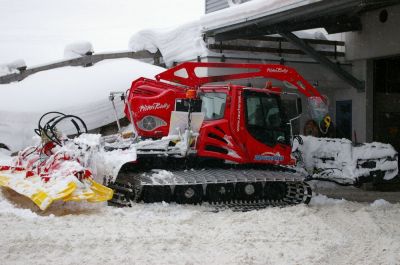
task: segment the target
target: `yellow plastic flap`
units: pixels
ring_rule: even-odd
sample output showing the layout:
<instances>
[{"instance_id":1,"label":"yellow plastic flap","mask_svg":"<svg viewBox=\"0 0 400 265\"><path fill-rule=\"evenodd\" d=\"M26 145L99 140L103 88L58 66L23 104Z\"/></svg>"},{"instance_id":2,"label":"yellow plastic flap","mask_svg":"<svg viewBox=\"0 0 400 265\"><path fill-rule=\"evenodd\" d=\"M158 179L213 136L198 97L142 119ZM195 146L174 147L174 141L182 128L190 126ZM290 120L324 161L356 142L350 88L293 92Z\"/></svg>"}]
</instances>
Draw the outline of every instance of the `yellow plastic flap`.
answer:
<instances>
[{"instance_id":1,"label":"yellow plastic flap","mask_svg":"<svg viewBox=\"0 0 400 265\"><path fill-rule=\"evenodd\" d=\"M110 200L113 196L113 190L107 187L96 182L92 179L88 179L91 184L91 189L95 192L95 196L88 201L95 202L107 201Z\"/></svg>"},{"instance_id":2,"label":"yellow plastic flap","mask_svg":"<svg viewBox=\"0 0 400 265\"><path fill-rule=\"evenodd\" d=\"M59 200L64 198L68 196L72 193L73 193L76 188L76 184L73 182L69 182L66 187L66 188L56 193L56 195L52 197L47 193L44 191L40 191L34 195L30 196L31 200L42 210L46 210L50 205L53 201Z\"/></svg>"},{"instance_id":3,"label":"yellow plastic flap","mask_svg":"<svg viewBox=\"0 0 400 265\"><path fill-rule=\"evenodd\" d=\"M9 178L5 176L1 176L0 174L0 186L4 186L8 187L9 179Z\"/></svg>"}]
</instances>

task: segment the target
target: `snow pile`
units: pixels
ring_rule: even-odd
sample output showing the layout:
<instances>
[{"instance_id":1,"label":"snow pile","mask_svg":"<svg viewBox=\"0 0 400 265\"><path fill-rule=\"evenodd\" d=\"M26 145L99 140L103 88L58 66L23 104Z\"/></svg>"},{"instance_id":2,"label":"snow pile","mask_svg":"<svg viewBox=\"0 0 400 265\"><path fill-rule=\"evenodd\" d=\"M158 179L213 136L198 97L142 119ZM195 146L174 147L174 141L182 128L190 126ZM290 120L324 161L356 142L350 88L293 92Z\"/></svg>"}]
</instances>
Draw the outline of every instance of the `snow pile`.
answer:
<instances>
[{"instance_id":1,"label":"snow pile","mask_svg":"<svg viewBox=\"0 0 400 265\"><path fill-rule=\"evenodd\" d=\"M78 171L84 169L90 169L93 175L93 179L102 184L105 179L114 181L121 167L126 163L136 161L136 146L132 144L128 145L127 148L110 150L106 148L105 137L103 137L99 134L81 134L81 135L65 142L64 146L60 147L55 147L54 150L57 153L67 153L74 161L62 161L61 166L53 172L52 177L62 177L66 175L65 172ZM116 139L113 141L123 141L119 135L115 135ZM75 162L79 160L79 164Z\"/></svg>"},{"instance_id":2,"label":"snow pile","mask_svg":"<svg viewBox=\"0 0 400 265\"><path fill-rule=\"evenodd\" d=\"M160 170L154 169L147 177L152 181L150 182L157 184L162 184L175 183L179 182L176 180L176 178L172 172L165 170ZM146 175L144 172L143 177L146 177Z\"/></svg>"},{"instance_id":3,"label":"snow pile","mask_svg":"<svg viewBox=\"0 0 400 265\"><path fill-rule=\"evenodd\" d=\"M372 171L381 171L385 172L384 179L387 180L394 178L398 172L398 156L396 151L390 144L376 143L367 143L353 146L352 142L346 139L317 138L310 136L302 136L303 144L298 145L298 149L301 153L303 162L305 167L314 178L329 179L345 184L353 184L359 177L369 177Z\"/></svg>"},{"instance_id":4,"label":"snow pile","mask_svg":"<svg viewBox=\"0 0 400 265\"><path fill-rule=\"evenodd\" d=\"M44 113L51 111L58 111L68 114L76 115L85 121L89 130L111 123L115 120L112 106L108 99L110 91L125 91L129 88L132 81L140 77L152 78L166 69L131 59L118 59L116 60L108 60L100 62L91 67L66 67L37 73L20 82L0 85L0 96L1 100L0 109L0 142L9 146L12 151L20 150L27 146L32 145L32 135L39 119ZM116 101L119 118L123 116L122 102Z\"/></svg>"},{"instance_id":5,"label":"snow pile","mask_svg":"<svg viewBox=\"0 0 400 265\"><path fill-rule=\"evenodd\" d=\"M83 167L90 169L93 175L93 179L102 184L105 179L114 181L122 166L126 163L136 161L136 150L135 146L131 145L127 148L121 149L107 150L105 147L105 139L99 134L83 134L67 142L60 150L69 153L78 158L78 160ZM121 141L121 137L117 135L118 139L114 139L114 141ZM67 165L66 168L72 168Z\"/></svg>"},{"instance_id":6,"label":"snow pile","mask_svg":"<svg viewBox=\"0 0 400 265\"><path fill-rule=\"evenodd\" d=\"M378 170L385 171L384 179L387 180L394 178L398 173L398 154L392 145L376 142L371 143L365 143L358 145L353 148L353 159L356 159L357 166L357 171L356 175L360 176L364 176L370 174L368 173L374 170ZM370 166L368 164L372 162L374 164Z\"/></svg>"},{"instance_id":7,"label":"snow pile","mask_svg":"<svg viewBox=\"0 0 400 265\"><path fill-rule=\"evenodd\" d=\"M64 51L64 58L67 59L71 59L84 56L87 55L93 54L94 51L93 46L90 42L86 41L79 41L81 42L76 42L68 44L65 48Z\"/></svg>"},{"instance_id":8,"label":"snow pile","mask_svg":"<svg viewBox=\"0 0 400 265\"><path fill-rule=\"evenodd\" d=\"M372 203L370 205L371 207L378 208L385 208L391 206L391 203L383 199L378 199L376 200Z\"/></svg>"},{"instance_id":9,"label":"snow pile","mask_svg":"<svg viewBox=\"0 0 400 265\"><path fill-rule=\"evenodd\" d=\"M26 65L25 61L21 59L17 60L15 60L7 64L0 64L0 76L7 75L20 72L20 69L26 69L27 66Z\"/></svg>"},{"instance_id":10,"label":"snow pile","mask_svg":"<svg viewBox=\"0 0 400 265\"><path fill-rule=\"evenodd\" d=\"M142 30L132 36L129 42L129 48L133 51L147 50L153 53L160 51L167 66L171 66L174 62L178 62L192 60L200 56L205 56L207 52L204 41L202 40L201 27L198 21L194 22L185 24L176 28L167 30Z\"/></svg>"},{"instance_id":11,"label":"snow pile","mask_svg":"<svg viewBox=\"0 0 400 265\"><path fill-rule=\"evenodd\" d=\"M338 199L328 198L328 197L324 195L319 194L317 195L312 197L310 202L309 205L312 206L321 206L334 205L341 204L346 202L346 200L342 199Z\"/></svg>"},{"instance_id":12,"label":"snow pile","mask_svg":"<svg viewBox=\"0 0 400 265\"><path fill-rule=\"evenodd\" d=\"M99 152L95 154L93 159L95 162L91 168L95 174L95 179L99 182L103 182L104 180L111 181L115 181L116 178L122 166L126 163L136 161L136 151L135 147L131 146L130 148L122 150L123 149L117 149L110 151L106 151L103 149Z\"/></svg>"},{"instance_id":13,"label":"snow pile","mask_svg":"<svg viewBox=\"0 0 400 265\"><path fill-rule=\"evenodd\" d=\"M341 182L346 183L353 183L355 179L352 160L352 142L346 139L337 139L317 138L310 136L302 136L303 144L298 146L302 155L302 159L305 167L309 172L313 174L313 177L330 178L333 176ZM317 168L318 172L315 172Z\"/></svg>"}]
</instances>

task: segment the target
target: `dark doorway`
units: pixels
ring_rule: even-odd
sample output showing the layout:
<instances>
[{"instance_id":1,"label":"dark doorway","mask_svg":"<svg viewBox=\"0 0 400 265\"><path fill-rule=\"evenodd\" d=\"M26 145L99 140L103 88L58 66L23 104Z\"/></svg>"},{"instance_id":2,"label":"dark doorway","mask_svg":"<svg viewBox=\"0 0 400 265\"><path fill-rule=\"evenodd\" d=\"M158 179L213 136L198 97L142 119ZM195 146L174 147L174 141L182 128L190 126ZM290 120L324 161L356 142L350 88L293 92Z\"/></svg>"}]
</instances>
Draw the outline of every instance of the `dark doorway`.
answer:
<instances>
[{"instance_id":1,"label":"dark doorway","mask_svg":"<svg viewBox=\"0 0 400 265\"><path fill-rule=\"evenodd\" d=\"M344 101L336 101L336 136L339 138L346 138L350 140L352 140L352 101L350 100L346 100Z\"/></svg>"},{"instance_id":2,"label":"dark doorway","mask_svg":"<svg viewBox=\"0 0 400 265\"><path fill-rule=\"evenodd\" d=\"M373 128L374 140L376 141L393 144L397 151L400 151L400 57L392 57L390 58L380 59L374 61L374 124Z\"/></svg>"}]
</instances>

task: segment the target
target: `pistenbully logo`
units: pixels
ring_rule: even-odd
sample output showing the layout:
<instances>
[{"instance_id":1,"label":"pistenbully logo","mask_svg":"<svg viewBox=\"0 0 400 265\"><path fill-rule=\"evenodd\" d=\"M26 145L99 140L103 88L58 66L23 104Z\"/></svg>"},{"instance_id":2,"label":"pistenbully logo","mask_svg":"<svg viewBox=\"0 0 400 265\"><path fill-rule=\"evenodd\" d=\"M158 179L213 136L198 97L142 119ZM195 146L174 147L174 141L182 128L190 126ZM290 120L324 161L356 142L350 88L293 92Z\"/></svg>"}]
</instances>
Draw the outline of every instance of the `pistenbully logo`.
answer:
<instances>
[{"instance_id":1,"label":"pistenbully logo","mask_svg":"<svg viewBox=\"0 0 400 265\"><path fill-rule=\"evenodd\" d=\"M283 161L284 159L284 157L279 154L281 153L277 153L265 152L264 153L257 155L255 155L254 160L259 161L275 161L273 162Z\"/></svg>"},{"instance_id":2,"label":"pistenbully logo","mask_svg":"<svg viewBox=\"0 0 400 265\"><path fill-rule=\"evenodd\" d=\"M268 67L267 72L274 73L287 73L288 71L289 70L285 68L281 68L277 67L278 68L269 68Z\"/></svg>"},{"instance_id":3,"label":"pistenbully logo","mask_svg":"<svg viewBox=\"0 0 400 265\"><path fill-rule=\"evenodd\" d=\"M166 103L163 104L159 103L154 103L151 105L141 105L139 108L139 112L143 112L152 110L156 110L163 109L168 110L170 106L170 104Z\"/></svg>"}]
</instances>

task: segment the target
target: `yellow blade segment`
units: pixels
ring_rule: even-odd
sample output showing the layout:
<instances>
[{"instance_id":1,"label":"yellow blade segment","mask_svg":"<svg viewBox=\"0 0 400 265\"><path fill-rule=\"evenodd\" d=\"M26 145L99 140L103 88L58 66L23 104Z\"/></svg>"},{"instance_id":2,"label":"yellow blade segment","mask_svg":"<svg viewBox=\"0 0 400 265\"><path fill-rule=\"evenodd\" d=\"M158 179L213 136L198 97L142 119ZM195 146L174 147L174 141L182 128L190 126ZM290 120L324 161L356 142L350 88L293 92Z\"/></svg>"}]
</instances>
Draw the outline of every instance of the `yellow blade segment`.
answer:
<instances>
[{"instance_id":1,"label":"yellow blade segment","mask_svg":"<svg viewBox=\"0 0 400 265\"><path fill-rule=\"evenodd\" d=\"M0 186L3 186L8 187L9 179L7 176L4 176L0 175Z\"/></svg>"},{"instance_id":2,"label":"yellow blade segment","mask_svg":"<svg viewBox=\"0 0 400 265\"><path fill-rule=\"evenodd\" d=\"M113 190L105 186L98 183L92 179L88 179L91 185L91 190L94 191L95 194L96 195L89 199L87 200L90 202L102 202L110 200L113 196Z\"/></svg>"}]
</instances>

